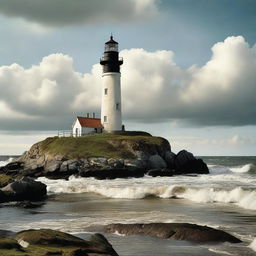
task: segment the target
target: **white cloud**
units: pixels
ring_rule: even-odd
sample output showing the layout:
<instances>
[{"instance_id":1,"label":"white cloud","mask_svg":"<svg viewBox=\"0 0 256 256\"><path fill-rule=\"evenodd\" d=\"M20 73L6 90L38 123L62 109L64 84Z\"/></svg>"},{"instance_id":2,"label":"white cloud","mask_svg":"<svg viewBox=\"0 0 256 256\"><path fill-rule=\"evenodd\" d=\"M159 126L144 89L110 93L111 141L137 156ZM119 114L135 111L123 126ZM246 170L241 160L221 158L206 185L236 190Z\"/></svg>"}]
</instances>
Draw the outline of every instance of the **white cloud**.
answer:
<instances>
[{"instance_id":1,"label":"white cloud","mask_svg":"<svg viewBox=\"0 0 256 256\"><path fill-rule=\"evenodd\" d=\"M213 54L210 60L202 67L194 66L184 71L174 63L174 54L170 51L164 51L148 52L142 49L123 50L120 54L124 59L124 63L122 67L122 93L124 118L145 122L160 122L164 120L182 120L186 122L192 122L198 125L243 125L256 123L256 110L255 106L256 98L256 47L250 47L241 36L228 38L223 42L215 44L212 49ZM72 122L75 115L100 111L101 91L101 77L102 69L99 64L94 65L90 73L84 74L75 71L73 67L73 59L67 55L59 54L53 54L43 58L40 64L27 69L17 64L0 67L0 102L9 112L22 114L26 117L37 117L37 122L13 118L5 119L4 110L0 111L0 129L11 129L15 127L21 129L68 129Z\"/></svg>"}]
</instances>

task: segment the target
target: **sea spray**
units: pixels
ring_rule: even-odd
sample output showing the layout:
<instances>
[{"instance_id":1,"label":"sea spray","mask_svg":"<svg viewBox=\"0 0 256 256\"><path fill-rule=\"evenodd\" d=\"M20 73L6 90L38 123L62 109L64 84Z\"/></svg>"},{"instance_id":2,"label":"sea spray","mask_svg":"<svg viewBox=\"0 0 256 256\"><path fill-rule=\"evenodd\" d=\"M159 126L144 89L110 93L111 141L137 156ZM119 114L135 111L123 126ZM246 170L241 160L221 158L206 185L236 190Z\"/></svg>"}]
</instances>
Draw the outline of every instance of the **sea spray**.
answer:
<instances>
[{"instance_id":1,"label":"sea spray","mask_svg":"<svg viewBox=\"0 0 256 256\"><path fill-rule=\"evenodd\" d=\"M246 190L240 187L238 187L229 191L229 190L209 188L202 189L192 188L187 188L184 193L177 195L177 197L184 198L197 202L204 203L212 203L216 202L221 203L234 203L239 206L246 209L252 210L256 210L256 191L254 190Z\"/></svg>"},{"instance_id":2,"label":"sea spray","mask_svg":"<svg viewBox=\"0 0 256 256\"><path fill-rule=\"evenodd\" d=\"M0 167L3 166L4 166L11 162L14 158L12 157L8 157L8 159L6 160L1 160L0 163Z\"/></svg>"},{"instance_id":3,"label":"sea spray","mask_svg":"<svg viewBox=\"0 0 256 256\"><path fill-rule=\"evenodd\" d=\"M50 180L46 178L39 178L39 180L47 184L48 193L95 193L105 197L113 198L134 199L141 199L149 197L164 198L181 198L200 203L215 203L215 202L227 204L232 203L240 207L251 210L256 210L256 191L254 188L248 189L250 188L245 189L239 186L232 189L228 188L202 187L195 186L195 184L191 185L191 178L185 177L187 182L179 183L175 183L176 179L168 178L165 179L161 178L148 178L148 177L137 179L127 179L105 180L97 180L93 178L79 178L71 177L68 181L64 180Z\"/></svg>"},{"instance_id":4,"label":"sea spray","mask_svg":"<svg viewBox=\"0 0 256 256\"><path fill-rule=\"evenodd\" d=\"M254 239L249 246L250 248L256 252L256 238L254 238Z\"/></svg>"},{"instance_id":5,"label":"sea spray","mask_svg":"<svg viewBox=\"0 0 256 256\"><path fill-rule=\"evenodd\" d=\"M233 172L238 173L244 173L249 172L253 165L254 164L247 164L245 165L236 167L232 167L228 168Z\"/></svg>"}]
</instances>

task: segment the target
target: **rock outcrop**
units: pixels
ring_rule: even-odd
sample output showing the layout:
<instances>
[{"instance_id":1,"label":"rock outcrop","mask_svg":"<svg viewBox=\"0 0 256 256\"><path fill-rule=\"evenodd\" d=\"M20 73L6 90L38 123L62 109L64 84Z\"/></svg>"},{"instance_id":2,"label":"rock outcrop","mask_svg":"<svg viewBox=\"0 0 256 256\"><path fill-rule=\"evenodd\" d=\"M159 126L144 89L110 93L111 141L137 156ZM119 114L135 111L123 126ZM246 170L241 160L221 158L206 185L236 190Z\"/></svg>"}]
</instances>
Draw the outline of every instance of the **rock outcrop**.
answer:
<instances>
[{"instance_id":1,"label":"rock outcrop","mask_svg":"<svg viewBox=\"0 0 256 256\"><path fill-rule=\"evenodd\" d=\"M40 182L34 180L28 177L23 177L22 179L18 180L15 181L0 189L0 202L15 201L31 200L32 201L39 201L44 199L47 193L46 189L46 185Z\"/></svg>"},{"instance_id":2,"label":"rock outcrop","mask_svg":"<svg viewBox=\"0 0 256 256\"><path fill-rule=\"evenodd\" d=\"M99 234L94 234L87 240L82 239L66 233L54 230L46 229L41 229L39 230L28 230L22 231L16 234L11 234L11 237L8 236L8 232L5 232L6 236L0 238L0 255L6 255L3 253L8 253L8 255L16 256L29 255L57 255L78 256L82 255L91 256L118 256L118 255L111 245L103 235Z\"/></svg>"},{"instance_id":3,"label":"rock outcrop","mask_svg":"<svg viewBox=\"0 0 256 256\"><path fill-rule=\"evenodd\" d=\"M182 150L175 156L173 164L174 164L174 169L181 173L195 173L204 174L209 172L208 169L207 165L200 159L196 159L193 154L185 150Z\"/></svg>"},{"instance_id":4,"label":"rock outcrop","mask_svg":"<svg viewBox=\"0 0 256 256\"><path fill-rule=\"evenodd\" d=\"M214 229L206 226L200 226L195 224L183 223L150 223L148 224L112 224L105 226L104 231L110 233L116 233L127 235L145 235L152 236L165 239L179 240L183 240L200 243L217 242L223 242L238 243L242 241L233 236L221 230Z\"/></svg>"},{"instance_id":5,"label":"rock outcrop","mask_svg":"<svg viewBox=\"0 0 256 256\"><path fill-rule=\"evenodd\" d=\"M171 147L169 143L166 139L159 137L155 137L148 134L139 135L130 133L119 134L104 134L90 135L82 137L77 137L57 138L59 137L48 138L41 142L34 144L29 151L25 152L21 157L1 168L0 173L14 177L25 176L35 177L44 176L54 178L66 178L72 175L76 175L86 177L95 177L100 179L113 178L141 177L148 172L153 176L168 176L180 174L195 173L208 173L208 169L202 160L195 158L192 153L183 150L176 155L171 151Z\"/></svg>"}]
</instances>

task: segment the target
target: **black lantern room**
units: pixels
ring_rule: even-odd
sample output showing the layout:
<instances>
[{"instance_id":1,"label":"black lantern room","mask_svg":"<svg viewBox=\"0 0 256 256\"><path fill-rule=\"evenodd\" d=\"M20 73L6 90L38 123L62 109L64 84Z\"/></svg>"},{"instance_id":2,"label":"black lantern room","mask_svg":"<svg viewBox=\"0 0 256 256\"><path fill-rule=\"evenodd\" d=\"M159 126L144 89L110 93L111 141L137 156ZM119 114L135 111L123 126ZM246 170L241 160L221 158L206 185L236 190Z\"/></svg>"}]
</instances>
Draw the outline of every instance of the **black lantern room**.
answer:
<instances>
[{"instance_id":1,"label":"black lantern room","mask_svg":"<svg viewBox=\"0 0 256 256\"><path fill-rule=\"evenodd\" d=\"M118 43L117 42L113 40L113 36L111 34L110 40L105 43L105 49L104 54L100 61L100 63L103 67L103 73L114 72L119 72L120 74L120 65L124 64L123 63L123 59L119 57L118 47Z\"/></svg>"}]
</instances>

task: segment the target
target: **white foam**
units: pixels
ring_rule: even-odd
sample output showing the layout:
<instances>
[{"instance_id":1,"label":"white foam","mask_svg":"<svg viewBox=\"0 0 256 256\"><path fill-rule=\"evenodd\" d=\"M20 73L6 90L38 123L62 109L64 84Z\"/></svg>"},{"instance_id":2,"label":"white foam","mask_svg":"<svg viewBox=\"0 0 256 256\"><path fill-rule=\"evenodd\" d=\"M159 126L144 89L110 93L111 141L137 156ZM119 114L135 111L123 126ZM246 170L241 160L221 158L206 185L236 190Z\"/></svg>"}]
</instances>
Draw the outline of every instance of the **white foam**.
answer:
<instances>
[{"instance_id":1,"label":"white foam","mask_svg":"<svg viewBox=\"0 0 256 256\"><path fill-rule=\"evenodd\" d=\"M246 164L246 165L235 167L228 168L233 172L238 173L245 173L249 171L252 165L253 164Z\"/></svg>"},{"instance_id":2,"label":"white foam","mask_svg":"<svg viewBox=\"0 0 256 256\"><path fill-rule=\"evenodd\" d=\"M162 198L184 198L195 202L204 203L213 203L215 202L228 204L233 203L240 207L252 210L256 210L256 189L245 189L240 186L234 188L224 187L214 187L207 183L207 187L202 187L202 180L201 183L201 187L194 183L182 182L175 182L178 180L168 178L164 179L160 178L123 179L109 180L96 180L92 178L76 178L72 177L68 180L49 180L45 178L39 178L39 180L47 184L48 193L96 193L109 198L140 199L152 196Z\"/></svg>"},{"instance_id":3,"label":"white foam","mask_svg":"<svg viewBox=\"0 0 256 256\"><path fill-rule=\"evenodd\" d=\"M218 250L214 248L209 248L208 250L215 253L219 254L230 255L235 255L233 254L232 254L226 251Z\"/></svg>"},{"instance_id":4,"label":"white foam","mask_svg":"<svg viewBox=\"0 0 256 256\"><path fill-rule=\"evenodd\" d=\"M9 159L4 161L0 161L0 167L3 166L4 166L11 162L13 159L11 156Z\"/></svg>"},{"instance_id":5,"label":"white foam","mask_svg":"<svg viewBox=\"0 0 256 256\"><path fill-rule=\"evenodd\" d=\"M227 190L221 189L222 190L211 188L205 188L201 189L193 188L187 188L184 193L178 195L178 197L180 197L188 199L196 202L205 203L211 203L215 202L224 203L234 203L239 206L246 209L252 210L256 210L256 191L254 190L245 190L240 187L238 187L231 190Z\"/></svg>"},{"instance_id":6,"label":"white foam","mask_svg":"<svg viewBox=\"0 0 256 256\"><path fill-rule=\"evenodd\" d=\"M256 238L254 238L254 239L250 245L249 246L252 250L256 251Z\"/></svg>"}]
</instances>

